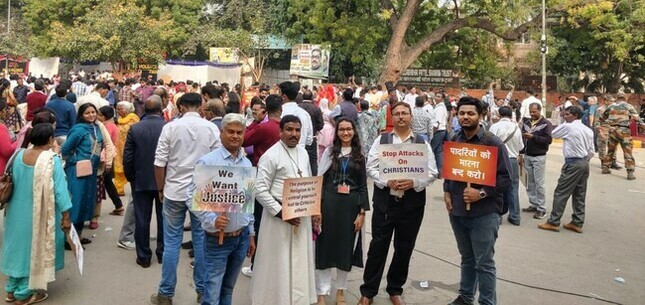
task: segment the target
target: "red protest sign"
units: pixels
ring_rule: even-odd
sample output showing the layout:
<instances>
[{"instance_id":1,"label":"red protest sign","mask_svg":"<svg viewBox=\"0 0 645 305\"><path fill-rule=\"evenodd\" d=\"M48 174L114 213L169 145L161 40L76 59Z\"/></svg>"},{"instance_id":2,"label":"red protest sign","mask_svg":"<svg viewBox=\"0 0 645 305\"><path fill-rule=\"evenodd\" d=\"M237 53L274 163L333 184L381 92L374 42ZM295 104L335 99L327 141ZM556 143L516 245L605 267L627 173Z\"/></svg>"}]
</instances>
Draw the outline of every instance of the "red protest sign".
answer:
<instances>
[{"instance_id":1,"label":"red protest sign","mask_svg":"<svg viewBox=\"0 0 645 305\"><path fill-rule=\"evenodd\" d=\"M465 182L478 185L495 186L496 182L496 177L498 150L497 147L453 142L444 142L443 151L443 156L444 160L442 172L443 179Z\"/></svg>"}]
</instances>

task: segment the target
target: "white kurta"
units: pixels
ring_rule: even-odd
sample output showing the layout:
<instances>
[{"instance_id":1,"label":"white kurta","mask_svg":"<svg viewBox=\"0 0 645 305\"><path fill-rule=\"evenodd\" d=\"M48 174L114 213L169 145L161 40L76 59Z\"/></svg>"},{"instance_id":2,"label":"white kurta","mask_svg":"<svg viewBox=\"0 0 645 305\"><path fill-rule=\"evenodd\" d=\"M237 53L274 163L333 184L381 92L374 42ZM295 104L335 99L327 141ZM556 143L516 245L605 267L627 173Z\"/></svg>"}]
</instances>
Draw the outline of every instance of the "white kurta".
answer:
<instances>
[{"instance_id":1,"label":"white kurta","mask_svg":"<svg viewBox=\"0 0 645 305\"><path fill-rule=\"evenodd\" d=\"M281 200L284 180L290 178L298 178L298 166L302 172L302 177L310 177L311 173L307 151L302 147L289 148L280 141L273 146L260 158L258 166L258 174L255 187L255 198L264 206L255 262L253 267L252 288L252 305L307 305L317 302L317 297L315 287L314 259L311 217L301 218L301 222L295 233L293 226L274 216L281 211L281 205L275 199ZM291 158L298 163L297 167Z\"/></svg>"}]
</instances>

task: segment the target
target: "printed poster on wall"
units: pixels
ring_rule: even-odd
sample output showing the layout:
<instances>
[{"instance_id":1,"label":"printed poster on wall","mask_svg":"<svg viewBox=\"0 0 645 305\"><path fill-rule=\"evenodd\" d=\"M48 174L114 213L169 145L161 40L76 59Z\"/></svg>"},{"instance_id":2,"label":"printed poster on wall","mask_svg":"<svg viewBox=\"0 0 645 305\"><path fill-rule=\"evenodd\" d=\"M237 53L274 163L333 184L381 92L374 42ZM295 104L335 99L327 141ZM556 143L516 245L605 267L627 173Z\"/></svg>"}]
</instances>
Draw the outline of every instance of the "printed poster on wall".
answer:
<instances>
[{"instance_id":1,"label":"printed poster on wall","mask_svg":"<svg viewBox=\"0 0 645 305\"><path fill-rule=\"evenodd\" d=\"M224 212L233 213L253 213L254 205L254 199L253 192L255 181L257 171L255 167L237 167L215 166L199 164L195 166L194 182L196 187L193 194L192 211L206 211L222 213Z\"/></svg>"},{"instance_id":2,"label":"printed poster on wall","mask_svg":"<svg viewBox=\"0 0 645 305\"><path fill-rule=\"evenodd\" d=\"M321 45L305 44L297 44L292 47L292 52L290 70L290 74L308 78L315 78L319 79L328 77L329 71L330 49L329 47L325 47Z\"/></svg>"}]
</instances>

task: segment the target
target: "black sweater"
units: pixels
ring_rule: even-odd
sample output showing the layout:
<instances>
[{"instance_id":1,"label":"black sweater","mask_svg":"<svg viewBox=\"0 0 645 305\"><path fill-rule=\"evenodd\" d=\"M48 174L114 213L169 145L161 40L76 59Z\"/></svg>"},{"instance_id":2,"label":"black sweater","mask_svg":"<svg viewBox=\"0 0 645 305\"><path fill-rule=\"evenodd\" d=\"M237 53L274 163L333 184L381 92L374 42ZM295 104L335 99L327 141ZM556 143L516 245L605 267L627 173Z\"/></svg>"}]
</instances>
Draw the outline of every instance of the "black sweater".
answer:
<instances>
[{"instance_id":1,"label":"black sweater","mask_svg":"<svg viewBox=\"0 0 645 305\"><path fill-rule=\"evenodd\" d=\"M528 156L541 156L546 154L552 141L551 133L553 129L552 123L544 117L542 117L535 126L532 126L530 118L524 118L522 122L522 133L530 133L534 136L529 139L524 138L524 149L520 150L520 154L525 154Z\"/></svg>"}]
</instances>

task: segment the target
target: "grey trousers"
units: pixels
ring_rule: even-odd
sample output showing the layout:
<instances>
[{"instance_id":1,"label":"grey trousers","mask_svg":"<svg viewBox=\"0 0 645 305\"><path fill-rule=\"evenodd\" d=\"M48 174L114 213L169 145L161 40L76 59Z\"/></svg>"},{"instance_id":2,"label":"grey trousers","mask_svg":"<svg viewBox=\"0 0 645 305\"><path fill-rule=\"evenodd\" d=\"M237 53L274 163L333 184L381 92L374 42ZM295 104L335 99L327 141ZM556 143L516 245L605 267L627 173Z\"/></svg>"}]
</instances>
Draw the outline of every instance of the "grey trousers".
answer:
<instances>
[{"instance_id":1,"label":"grey trousers","mask_svg":"<svg viewBox=\"0 0 645 305\"><path fill-rule=\"evenodd\" d=\"M135 242L134 234L136 221L135 215L135 211L132 196L130 199L126 207L126 211L125 211L123 223L120 234L119 239L120 242Z\"/></svg>"},{"instance_id":2,"label":"grey trousers","mask_svg":"<svg viewBox=\"0 0 645 305\"><path fill-rule=\"evenodd\" d=\"M528 176L526 189L530 205L535 207L538 211L542 211L546 212L546 202L545 179L546 155L540 156L530 156L526 155L524 158L524 168L527 170Z\"/></svg>"},{"instance_id":3,"label":"grey trousers","mask_svg":"<svg viewBox=\"0 0 645 305\"><path fill-rule=\"evenodd\" d=\"M573 210L571 223L577 226L582 227L584 223L585 211L585 202L587 186L587 182L589 177L589 162L585 160L569 162L564 164L561 170L561 174L558 181L554 194L553 206L550 217L548 221L551 225L559 226L567 204L569 197L572 197L572 208Z\"/></svg>"}]
</instances>

